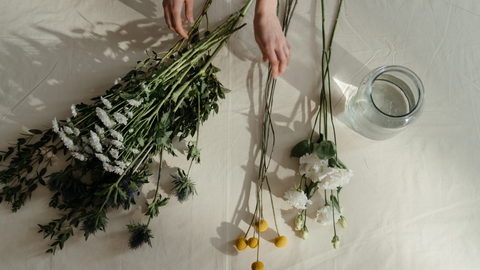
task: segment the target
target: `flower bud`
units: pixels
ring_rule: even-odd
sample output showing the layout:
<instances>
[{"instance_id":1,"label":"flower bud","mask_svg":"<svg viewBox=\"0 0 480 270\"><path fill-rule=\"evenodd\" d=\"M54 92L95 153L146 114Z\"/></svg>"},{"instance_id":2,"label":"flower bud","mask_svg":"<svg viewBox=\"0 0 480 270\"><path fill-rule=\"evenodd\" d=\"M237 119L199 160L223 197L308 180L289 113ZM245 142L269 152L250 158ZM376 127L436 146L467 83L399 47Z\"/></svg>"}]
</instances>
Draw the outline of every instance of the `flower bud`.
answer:
<instances>
[{"instance_id":1,"label":"flower bud","mask_svg":"<svg viewBox=\"0 0 480 270\"><path fill-rule=\"evenodd\" d=\"M342 228L347 228L348 226L348 224L346 218L344 216L340 216L340 220L338 222L339 226L340 224Z\"/></svg>"},{"instance_id":2,"label":"flower bud","mask_svg":"<svg viewBox=\"0 0 480 270\"><path fill-rule=\"evenodd\" d=\"M303 224L304 223L303 220L303 215L301 214L295 218L295 230L298 231L302 230Z\"/></svg>"},{"instance_id":3,"label":"flower bud","mask_svg":"<svg viewBox=\"0 0 480 270\"><path fill-rule=\"evenodd\" d=\"M307 240L309 235L309 232L306 226L304 227L303 227L301 231L302 235L302 239L305 240Z\"/></svg>"},{"instance_id":4,"label":"flower bud","mask_svg":"<svg viewBox=\"0 0 480 270\"><path fill-rule=\"evenodd\" d=\"M338 248L340 244L340 240L338 236L334 236L334 237L331 242L332 243L334 248L337 249L338 249Z\"/></svg>"}]
</instances>

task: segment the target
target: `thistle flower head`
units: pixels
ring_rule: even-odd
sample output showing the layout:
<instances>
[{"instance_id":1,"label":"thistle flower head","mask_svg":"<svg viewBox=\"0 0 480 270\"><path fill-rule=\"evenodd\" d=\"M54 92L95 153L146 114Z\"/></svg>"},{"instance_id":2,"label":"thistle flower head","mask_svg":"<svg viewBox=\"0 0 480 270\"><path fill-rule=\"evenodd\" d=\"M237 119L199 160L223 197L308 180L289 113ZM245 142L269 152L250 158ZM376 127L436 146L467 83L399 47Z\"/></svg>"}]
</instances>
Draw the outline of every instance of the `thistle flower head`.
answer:
<instances>
[{"instance_id":1,"label":"thistle flower head","mask_svg":"<svg viewBox=\"0 0 480 270\"><path fill-rule=\"evenodd\" d=\"M147 243L150 247L152 246L151 242L151 238L153 238L151 231L146 224L142 224L138 223L139 224L131 224L127 225L128 229L131 234L129 241L129 245L130 249L136 249L140 247L144 244Z\"/></svg>"},{"instance_id":2,"label":"thistle flower head","mask_svg":"<svg viewBox=\"0 0 480 270\"><path fill-rule=\"evenodd\" d=\"M172 188L172 191L175 191L175 194L180 202L184 202L188 200L195 192L196 195L196 192L195 185L185 173L182 169L178 169L178 175L174 176L175 175L170 175L175 179L172 184L176 185Z\"/></svg>"}]
</instances>

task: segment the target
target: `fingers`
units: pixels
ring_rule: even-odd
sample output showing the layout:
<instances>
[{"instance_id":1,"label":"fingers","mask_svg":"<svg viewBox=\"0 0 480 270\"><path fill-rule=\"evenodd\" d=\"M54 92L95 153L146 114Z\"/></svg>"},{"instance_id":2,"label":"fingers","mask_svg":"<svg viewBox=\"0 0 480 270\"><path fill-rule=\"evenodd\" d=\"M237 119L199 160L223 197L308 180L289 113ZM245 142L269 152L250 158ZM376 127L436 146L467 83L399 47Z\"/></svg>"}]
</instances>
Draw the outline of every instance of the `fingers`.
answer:
<instances>
[{"instance_id":1,"label":"fingers","mask_svg":"<svg viewBox=\"0 0 480 270\"><path fill-rule=\"evenodd\" d=\"M264 61L268 60L270 63L273 78L276 79L282 74L284 73L289 63L290 55L290 46L287 41L287 43L283 48L275 50L275 52L273 49L269 51L264 52L262 51Z\"/></svg>"},{"instance_id":2,"label":"fingers","mask_svg":"<svg viewBox=\"0 0 480 270\"><path fill-rule=\"evenodd\" d=\"M181 15L183 5L183 1L177 1L163 1L163 4L165 20L170 30L174 31L181 35L184 38L188 38L188 32L183 28L187 26L182 22L184 21ZM186 15L188 11L193 22L193 0L186 0ZM187 4L188 1L188 6Z\"/></svg>"},{"instance_id":3,"label":"fingers","mask_svg":"<svg viewBox=\"0 0 480 270\"><path fill-rule=\"evenodd\" d=\"M193 12L193 4L194 0L186 0L185 3L185 15L189 23L194 23Z\"/></svg>"}]
</instances>

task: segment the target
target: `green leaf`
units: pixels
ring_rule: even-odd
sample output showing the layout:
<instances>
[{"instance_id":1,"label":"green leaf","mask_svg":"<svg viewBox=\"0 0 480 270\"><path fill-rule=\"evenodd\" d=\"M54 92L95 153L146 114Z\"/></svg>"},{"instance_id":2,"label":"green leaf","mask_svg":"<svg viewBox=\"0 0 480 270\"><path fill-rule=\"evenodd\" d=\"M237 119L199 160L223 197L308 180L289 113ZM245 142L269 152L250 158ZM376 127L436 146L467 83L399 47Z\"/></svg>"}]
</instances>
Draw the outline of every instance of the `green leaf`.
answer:
<instances>
[{"instance_id":1,"label":"green leaf","mask_svg":"<svg viewBox=\"0 0 480 270\"><path fill-rule=\"evenodd\" d=\"M145 140L143 138L139 137L138 136L137 140L141 147L143 147L145 144Z\"/></svg>"},{"instance_id":2,"label":"green leaf","mask_svg":"<svg viewBox=\"0 0 480 270\"><path fill-rule=\"evenodd\" d=\"M308 154L312 153L313 149L313 144L309 141L311 140L307 139L300 142L295 145L291 151L290 157L295 157L299 158L307 154Z\"/></svg>"},{"instance_id":3,"label":"green leaf","mask_svg":"<svg viewBox=\"0 0 480 270\"><path fill-rule=\"evenodd\" d=\"M333 194L332 196L331 194L330 199L333 205L337 210L340 214L341 212L340 207L337 199Z\"/></svg>"},{"instance_id":4,"label":"green leaf","mask_svg":"<svg viewBox=\"0 0 480 270\"><path fill-rule=\"evenodd\" d=\"M36 129L32 129L28 131L31 133L34 134L42 134L42 131Z\"/></svg>"},{"instance_id":5,"label":"green leaf","mask_svg":"<svg viewBox=\"0 0 480 270\"><path fill-rule=\"evenodd\" d=\"M328 159L333 158L336 154L336 147L334 143L328 140L324 140L320 142L316 148L315 151L316 156L320 159Z\"/></svg>"},{"instance_id":6,"label":"green leaf","mask_svg":"<svg viewBox=\"0 0 480 270\"><path fill-rule=\"evenodd\" d=\"M138 61L138 63L136 67L136 69L138 69L142 67L143 66L143 62L142 61Z\"/></svg>"}]
</instances>

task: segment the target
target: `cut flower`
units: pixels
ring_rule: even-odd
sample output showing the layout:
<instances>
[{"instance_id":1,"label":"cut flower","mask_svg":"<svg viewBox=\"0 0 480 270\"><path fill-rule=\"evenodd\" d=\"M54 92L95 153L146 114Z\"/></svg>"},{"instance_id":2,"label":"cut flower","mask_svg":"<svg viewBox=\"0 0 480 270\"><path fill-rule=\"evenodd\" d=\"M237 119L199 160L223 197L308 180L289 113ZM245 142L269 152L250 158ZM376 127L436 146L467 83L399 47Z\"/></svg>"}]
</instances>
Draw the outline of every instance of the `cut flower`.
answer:
<instances>
[{"instance_id":1,"label":"cut flower","mask_svg":"<svg viewBox=\"0 0 480 270\"><path fill-rule=\"evenodd\" d=\"M300 210L306 209L306 205L307 203L311 205L312 201L308 199L304 191L293 188L291 188L291 189L285 192L285 197L290 205Z\"/></svg>"},{"instance_id":2,"label":"cut flower","mask_svg":"<svg viewBox=\"0 0 480 270\"><path fill-rule=\"evenodd\" d=\"M325 177L325 173L328 169L328 161L319 159L315 154L316 153L310 153L312 154L307 154L301 157L300 158L300 164L299 171L301 175L305 175L308 178L315 182L319 182Z\"/></svg>"},{"instance_id":3,"label":"cut flower","mask_svg":"<svg viewBox=\"0 0 480 270\"><path fill-rule=\"evenodd\" d=\"M340 218L340 214L335 208L335 218L334 223L333 221L334 217L333 216L332 207L329 205L325 205L327 206L322 207L317 210L317 215L314 221L318 222L322 225L326 226L327 225L334 225L332 224L337 223Z\"/></svg>"}]
</instances>

